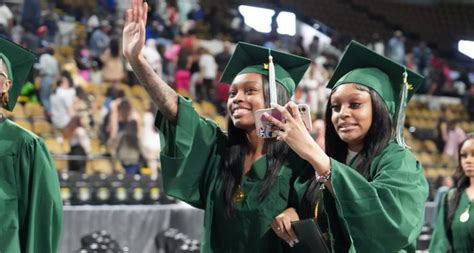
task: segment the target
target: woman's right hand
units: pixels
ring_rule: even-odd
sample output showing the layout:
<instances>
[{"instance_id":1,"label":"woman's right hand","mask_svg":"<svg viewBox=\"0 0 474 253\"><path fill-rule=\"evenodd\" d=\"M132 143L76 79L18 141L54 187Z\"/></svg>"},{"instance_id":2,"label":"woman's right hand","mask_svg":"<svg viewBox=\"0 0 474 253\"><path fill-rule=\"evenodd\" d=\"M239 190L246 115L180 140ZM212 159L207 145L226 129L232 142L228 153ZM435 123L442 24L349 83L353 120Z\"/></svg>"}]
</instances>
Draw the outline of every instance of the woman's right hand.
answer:
<instances>
[{"instance_id":1,"label":"woman's right hand","mask_svg":"<svg viewBox=\"0 0 474 253\"><path fill-rule=\"evenodd\" d=\"M126 22L124 26L123 33L122 48L123 46L123 53L127 60L132 61L136 60L140 57L145 41L145 28L147 20L148 7L147 3L142 0L132 0L131 8L127 9L126 14Z\"/></svg>"},{"instance_id":2,"label":"woman's right hand","mask_svg":"<svg viewBox=\"0 0 474 253\"><path fill-rule=\"evenodd\" d=\"M297 243L299 242L296 235L293 230L291 224L291 222L299 220L299 216L294 208L288 208L281 213L273 219L271 226L273 230L277 236L284 240L292 247Z\"/></svg>"}]
</instances>

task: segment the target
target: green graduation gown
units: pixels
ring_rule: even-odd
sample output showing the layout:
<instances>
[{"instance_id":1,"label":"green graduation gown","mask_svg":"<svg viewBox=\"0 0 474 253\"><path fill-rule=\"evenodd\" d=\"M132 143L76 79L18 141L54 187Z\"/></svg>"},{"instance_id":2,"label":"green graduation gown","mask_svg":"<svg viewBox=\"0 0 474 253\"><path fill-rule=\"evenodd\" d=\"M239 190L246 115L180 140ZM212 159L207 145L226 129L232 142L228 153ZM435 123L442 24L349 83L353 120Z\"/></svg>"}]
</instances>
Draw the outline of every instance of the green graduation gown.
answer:
<instances>
[{"instance_id":1,"label":"green graduation gown","mask_svg":"<svg viewBox=\"0 0 474 253\"><path fill-rule=\"evenodd\" d=\"M163 183L165 192L198 208L205 209L204 231L201 248L201 252L283 252L286 247L286 243L278 238L271 228L272 219L290 206L298 209L311 178L315 172L309 164L292 153L282 167L268 195L264 199L260 199L260 191L266 171L266 155L254 162L248 174L243 177L241 187L244 197L242 201L236 202L234 216L230 217L225 212L223 200L223 181L222 172L227 139L226 135L222 132L215 122L201 117L197 114L189 100L179 96L179 106L176 124L169 123L158 111L155 125L159 128L162 141L165 145L162 150L161 157Z\"/></svg>"},{"instance_id":2,"label":"green graduation gown","mask_svg":"<svg viewBox=\"0 0 474 253\"><path fill-rule=\"evenodd\" d=\"M470 253L474 252L474 204L472 204L469 213L470 217L468 221L463 224L460 220L460 216L467 208L469 201L467 193L464 191L461 196L459 204L454 216L451 227L452 233L452 248L454 253ZM446 234L446 230L444 220L446 210L445 206L446 198L454 193L452 188L443 198L440 207L437 218L434 232L430 243L429 252L446 253L451 247Z\"/></svg>"},{"instance_id":3,"label":"green graduation gown","mask_svg":"<svg viewBox=\"0 0 474 253\"><path fill-rule=\"evenodd\" d=\"M0 252L10 253L29 252L38 252L45 253L56 252L59 243L62 226L62 205L57 174L50 155L41 139L29 131L7 119L0 121Z\"/></svg>"},{"instance_id":4,"label":"green graduation gown","mask_svg":"<svg viewBox=\"0 0 474 253\"><path fill-rule=\"evenodd\" d=\"M370 180L366 179L354 169L350 167L357 157L353 159L349 166L331 158L331 181L334 192L334 196L328 191L324 189L323 198L324 208L328 221L332 252L359 252L363 253L380 252L415 252L415 245L424 221L425 204L428 194L428 185L423 173L423 168L411 152L392 142L374 159L370 166Z\"/></svg>"}]
</instances>

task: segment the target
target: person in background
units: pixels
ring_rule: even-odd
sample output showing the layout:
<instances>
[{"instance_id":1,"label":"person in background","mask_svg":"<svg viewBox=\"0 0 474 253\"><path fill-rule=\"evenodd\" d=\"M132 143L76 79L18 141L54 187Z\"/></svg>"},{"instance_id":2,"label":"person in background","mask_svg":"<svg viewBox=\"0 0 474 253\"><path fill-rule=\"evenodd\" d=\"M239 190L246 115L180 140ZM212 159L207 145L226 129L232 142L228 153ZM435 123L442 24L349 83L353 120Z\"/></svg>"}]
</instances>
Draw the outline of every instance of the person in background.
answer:
<instances>
[{"instance_id":1,"label":"person in background","mask_svg":"<svg viewBox=\"0 0 474 253\"><path fill-rule=\"evenodd\" d=\"M230 118L228 122L229 129L227 134L211 120L200 117L194 108L192 101L179 95L154 72L141 53L144 44L146 16L148 5L142 0L135 0L127 11L127 19L123 34L123 42L124 54L129 61L136 75L158 108L155 124L162 135L161 168L164 190L167 194L205 210L205 225L201 247L201 252L287 252L289 246L279 239L271 228L271 222L274 216L290 205L298 209L309 180L315 171L306 163L290 152L285 144L274 139L264 139L257 137L255 111L269 106L269 85L267 81L272 64L269 60L269 56L273 56L277 95L280 102L286 103L293 93L296 85L308 67L311 60L245 43L239 43L222 76L222 82L231 83L227 108Z\"/></svg>"},{"instance_id":2,"label":"person in background","mask_svg":"<svg viewBox=\"0 0 474 253\"><path fill-rule=\"evenodd\" d=\"M440 116L437 121L437 128L436 126L437 132L436 139L435 141L437 148L439 154L442 154L445 148L445 145L448 139L448 125L447 110L448 110L447 106L442 104L440 108Z\"/></svg>"},{"instance_id":3,"label":"person in background","mask_svg":"<svg viewBox=\"0 0 474 253\"><path fill-rule=\"evenodd\" d=\"M450 189L442 198L440 208L437 217L435 229L432 236L430 245L429 252L435 252L444 253L448 252L463 253L469 253L474 252L474 160L474 133L469 133L466 138L459 146L458 152L459 160L458 158L459 165L456 174L457 179L455 187Z\"/></svg>"},{"instance_id":4,"label":"person in background","mask_svg":"<svg viewBox=\"0 0 474 253\"><path fill-rule=\"evenodd\" d=\"M36 135L6 118L0 109L0 224L0 252L39 252L52 253L56 252L59 244L62 227L62 204L58 178L53 161L43 141ZM13 111L20 91L36 58L32 53L7 40L0 39L0 107L9 111Z\"/></svg>"},{"instance_id":5,"label":"person in background","mask_svg":"<svg viewBox=\"0 0 474 253\"><path fill-rule=\"evenodd\" d=\"M100 59L103 65L102 70L102 78L105 83L109 84L109 86L117 85L123 80L125 76L125 72L124 65L122 61L122 58L120 54L120 47L118 39L115 38L110 41L109 47L105 51L100 57Z\"/></svg>"},{"instance_id":6,"label":"person in background","mask_svg":"<svg viewBox=\"0 0 474 253\"><path fill-rule=\"evenodd\" d=\"M444 176L440 175L437 180L436 186L435 186L437 190L436 191L433 202L435 203L435 208L432 215L431 226L433 228L435 228L436 224L437 214L438 213L443 195L451 188L452 188L454 184L454 180L452 176Z\"/></svg>"},{"instance_id":7,"label":"person in background","mask_svg":"<svg viewBox=\"0 0 474 253\"><path fill-rule=\"evenodd\" d=\"M458 160L458 156L457 149L458 148L460 143L466 138L466 134L463 129L458 126L457 120L449 120L447 123L447 127L448 137L444 147L443 154L447 155L455 160Z\"/></svg>"},{"instance_id":8,"label":"person in background","mask_svg":"<svg viewBox=\"0 0 474 253\"><path fill-rule=\"evenodd\" d=\"M423 77L380 55L357 42L353 41L348 46L327 86L331 91L325 115L325 151L316 143L305 127L298 112L298 108L292 101L285 106L275 105L287 122L280 121L269 115L265 117L280 129L277 139L285 141L301 158L308 161L316 171L315 181L324 184L321 197L317 198L321 190L312 188L306 196L324 233L328 232L328 243L333 252L416 252L415 244L424 222L425 203L428 196L428 185L421 165L411 151L407 149L403 137L404 119L406 104L422 82ZM292 207L274 218L272 227L279 237L287 241L293 241L291 222L299 219L298 214ZM278 231L281 226L289 229L286 231Z\"/></svg>"},{"instance_id":9,"label":"person in background","mask_svg":"<svg viewBox=\"0 0 474 253\"><path fill-rule=\"evenodd\" d=\"M51 102L51 120L55 128L59 129L65 138L69 138L72 134L75 128L74 123L73 125L72 120L76 115L76 108L75 106L76 92L72 78L69 72L64 71L61 76L61 80L59 80L56 88L50 98Z\"/></svg>"},{"instance_id":10,"label":"person in background","mask_svg":"<svg viewBox=\"0 0 474 253\"><path fill-rule=\"evenodd\" d=\"M52 93L53 86L59 73L59 68L58 63L54 55L54 48L48 47L45 53L42 54L39 59L39 63L35 64L35 68L39 71L39 75L41 80L40 83L40 99L45 111L46 115L49 117L52 112L50 101L50 97Z\"/></svg>"},{"instance_id":11,"label":"person in background","mask_svg":"<svg viewBox=\"0 0 474 253\"><path fill-rule=\"evenodd\" d=\"M215 95L214 80L217 74L217 65L215 61L214 57L209 50L201 46L198 50L198 54L200 55L199 60L199 69L200 71L198 80L196 84L196 97L198 101L203 100L203 99L207 101L214 102L215 100L214 93Z\"/></svg>"}]
</instances>

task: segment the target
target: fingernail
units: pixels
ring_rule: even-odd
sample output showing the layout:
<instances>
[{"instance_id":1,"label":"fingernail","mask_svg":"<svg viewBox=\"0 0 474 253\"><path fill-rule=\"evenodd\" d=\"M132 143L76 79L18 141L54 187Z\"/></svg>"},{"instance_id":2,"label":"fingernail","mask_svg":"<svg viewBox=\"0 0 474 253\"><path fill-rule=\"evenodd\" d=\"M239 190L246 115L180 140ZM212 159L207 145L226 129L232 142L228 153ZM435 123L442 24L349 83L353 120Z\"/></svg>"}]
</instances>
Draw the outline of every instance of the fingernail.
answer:
<instances>
[{"instance_id":1,"label":"fingernail","mask_svg":"<svg viewBox=\"0 0 474 253\"><path fill-rule=\"evenodd\" d=\"M287 243L290 245L288 246L293 247L294 245L295 244L291 241Z\"/></svg>"},{"instance_id":2,"label":"fingernail","mask_svg":"<svg viewBox=\"0 0 474 253\"><path fill-rule=\"evenodd\" d=\"M295 244L299 243L299 241L300 240L296 239L294 241Z\"/></svg>"}]
</instances>

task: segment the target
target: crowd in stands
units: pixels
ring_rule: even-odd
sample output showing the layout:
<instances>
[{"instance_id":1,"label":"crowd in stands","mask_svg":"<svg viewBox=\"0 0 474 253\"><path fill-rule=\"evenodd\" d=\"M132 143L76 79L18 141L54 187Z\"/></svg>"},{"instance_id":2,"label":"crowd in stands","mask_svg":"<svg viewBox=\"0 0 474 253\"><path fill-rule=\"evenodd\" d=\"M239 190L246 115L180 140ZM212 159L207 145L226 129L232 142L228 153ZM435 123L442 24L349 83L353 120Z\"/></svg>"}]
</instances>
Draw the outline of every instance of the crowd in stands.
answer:
<instances>
[{"instance_id":1,"label":"crowd in stands","mask_svg":"<svg viewBox=\"0 0 474 253\"><path fill-rule=\"evenodd\" d=\"M94 172L97 167L86 161L112 158L118 162L111 162L113 169L127 173L158 173L160 147L158 133L153 126L155 109L144 89L140 86L121 52L121 34L123 22L116 6L101 5L96 14L60 6L49 5L43 12L38 26L19 22L6 3L0 4L0 36L10 39L37 53L39 58L29 81L23 89L20 104L14 113L15 119L45 138L57 160L58 168L89 172ZM334 37L331 44L321 44L317 35L307 46L303 42L302 37L259 33L244 24L243 19L235 10L224 12L214 7L207 11L197 3L185 16L181 16L175 1L158 1L151 9L146 30L146 45L143 53L158 74L182 95L190 97L203 115L211 117L225 128L225 105L229 85L218 82L233 49L233 43L242 40L312 58L313 62L294 95L294 101L310 105L314 122L313 135L324 147L324 124L322 120L328 91L325 86L338 62L344 43ZM433 107L428 103L416 103L408 114L409 126L421 129L427 125L418 121L420 114L435 108L436 114L425 115L434 134L425 139L415 131L405 131L409 135L413 135L412 144L424 142L420 150L430 150L424 140L435 142L436 150L433 154L445 154L455 161L456 147L467 131L474 131L474 78L469 76L469 69L454 69L423 41L410 42L410 49L402 31L395 31L392 38L382 38L375 33L372 41L365 42L376 51L426 76L426 81L418 93L430 96L448 96L462 101L463 106L449 104ZM41 132L34 127L37 122L48 122L52 128ZM68 33L59 29L61 23L70 23L72 17L74 28ZM41 105L42 113L33 115L29 108L33 103ZM69 155L67 164L61 163L60 155ZM439 171L438 166L433 165L434 170Z\"/></svg>"}]
</instances>

